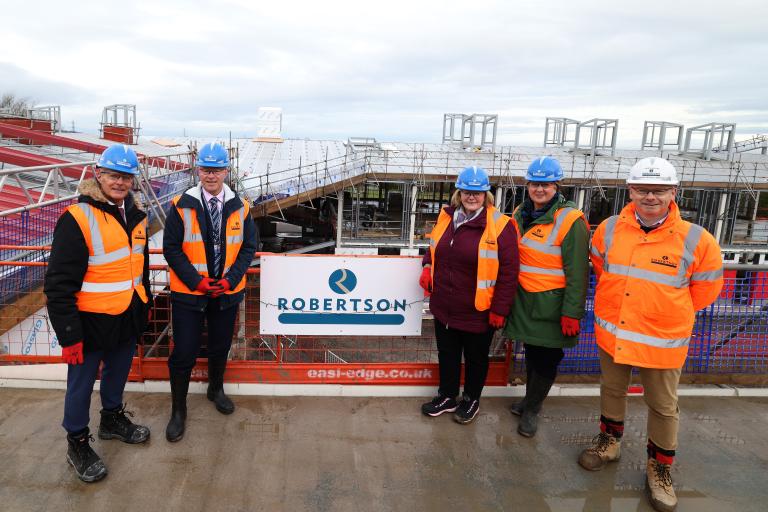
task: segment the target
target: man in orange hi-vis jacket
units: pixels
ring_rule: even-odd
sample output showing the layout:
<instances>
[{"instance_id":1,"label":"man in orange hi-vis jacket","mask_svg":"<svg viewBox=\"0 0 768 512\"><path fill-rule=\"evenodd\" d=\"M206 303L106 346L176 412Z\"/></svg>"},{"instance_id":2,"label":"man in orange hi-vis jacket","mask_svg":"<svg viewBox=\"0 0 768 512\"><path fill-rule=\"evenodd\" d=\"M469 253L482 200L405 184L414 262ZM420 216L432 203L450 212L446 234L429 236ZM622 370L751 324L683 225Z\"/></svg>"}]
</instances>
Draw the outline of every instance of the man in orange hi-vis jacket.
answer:
<instances>
[{"instance_id":1,"label":"man in orange hi-vis jacket","mask_svg":"<svg viewBox=\"0 0 768 512\"><path fill-rule=\"evenodd\" d=\"M661 157L640 159L632 168L627 181L631 202L620 213L602 222L595 231L591 245L590 256L597 279L595 298L595 328L601 366L601 405L600 432L591 445L581 453L578 464L589 470L601 470L605 464L619 459L626 407L626 396L633 366L639 368L648 410L648 456L646 488L651 505L658 511L672 511L677 503L670 472L676 450L679 419L677 389L682 368L685 361L697 311L710 305L717 299L722 287L722 263L720 247L714 237L702 227L683 220L674 200L679 182L674 167Z\"/></svg>"}]
</instances>

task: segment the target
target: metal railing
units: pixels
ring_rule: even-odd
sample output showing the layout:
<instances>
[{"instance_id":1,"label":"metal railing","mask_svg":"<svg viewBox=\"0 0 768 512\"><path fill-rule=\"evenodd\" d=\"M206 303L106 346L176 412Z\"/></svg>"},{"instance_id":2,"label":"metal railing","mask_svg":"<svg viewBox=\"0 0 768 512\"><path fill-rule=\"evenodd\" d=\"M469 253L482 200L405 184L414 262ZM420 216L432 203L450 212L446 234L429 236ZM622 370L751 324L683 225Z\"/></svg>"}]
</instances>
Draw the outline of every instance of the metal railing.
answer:
<instances>
[{"instance_id":1,"label":"metal railing","mask_svg":"<svg viewBox=\"0 0 768 512\"><path fill-rule=\"evenodd\" d=\"M259 330L259 312L260 308L259 269L250 269L245 300L241 306L230 356L228 379L243 382L284 382L410 384L433 385L438 382L437 355L432 322L425 316L421 336L363 336L357 337L260 335ZM727 264L725 274L725 286L715 304L698 312L687 359L683 371L687 374L768 374L768 265ZM45 300L42 289L47 248L27 247L33 261L0 261L0 363L25 363L58 362L60 351L45 309ZM152 320L143 338L143 346L136 360L132 379L167 379L167 358L173 346L173 337L166 265L152 265L153 291L156 297ZM592 277L579 344L568 350L560 368L562 374L599 374L599 362L593 324L594 282ZM511 371L515 373L525 370L521 343L503 340L498 333L491 350L491 368L488 383L493 385L505 384ZM204 364L195 376L202 379L206 377Z\"/></svg>"}]
</instances>

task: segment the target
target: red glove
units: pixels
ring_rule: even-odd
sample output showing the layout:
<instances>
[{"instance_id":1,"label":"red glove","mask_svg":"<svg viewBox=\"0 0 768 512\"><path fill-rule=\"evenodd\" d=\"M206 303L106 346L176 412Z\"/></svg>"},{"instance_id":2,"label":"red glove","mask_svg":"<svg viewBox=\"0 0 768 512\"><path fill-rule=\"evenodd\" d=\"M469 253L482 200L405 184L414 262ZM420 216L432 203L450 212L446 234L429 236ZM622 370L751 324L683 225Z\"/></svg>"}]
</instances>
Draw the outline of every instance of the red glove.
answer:
<instances>
[{"instance_id":1,"label":"red glove","mask_svg":"<svg viewBox=\"0 0 768 512\"><path fill-rule=\"evenodd\" d=\"M489 312L489 318L488 323L495 329L499 329L504 327L505 322L506 318L493 312Z\"/></svg>"},{"instance_id":2,"label":"red glove","mask_svg":"<svg viewBox=\"0 0 768 512\"><path fill-rule=\"evenodd\" d=\"M566 316L561 316L561 325L562 333L566 336L578 336L580 329L580 320Z\"/></svg>"},{"instance_id":3,"label":"red glove","mask_svg":"<svg viewBox=\"0 0 768 512\"><path fill-rule=\"evenodd\" d=\"M423 270L419 279L419 284L425 291L425 296L429 296L432 291L432 281L431 268L424 266Z\"/></svg>"},{"instance_id":4,"label":"red glove","mask_svg":"<svg viewBox=\"0 0 768 512\"><path fill-rule=\"evenodd\" d=\"M72 365L76 365L83 364L83 342L78 342L70 346L62 347L62 362Z\"/></svg>"},{"instance_id":5,"label":"red glove","mask_svg":"<svg viewBox=\"0 0 768 512\"><path fill-rule=\"evenodd\" d=\"M208 277L203 277L199 284L197 286L196 290L205 294L211 294L219 289L219 286L216 280Z\"/></svg>"},{"instance_id":6,"label":"red glove","mask_svg":"<svg viewBox=\"0 0 768 512\"><path fill-rule=\"evenodd\" d=\"M229 282L225 279L221 279L215 283L219 288L211 294L211 298L216 298L228 291L231 290L231 286Z\"/></svg>"}]
</instances>

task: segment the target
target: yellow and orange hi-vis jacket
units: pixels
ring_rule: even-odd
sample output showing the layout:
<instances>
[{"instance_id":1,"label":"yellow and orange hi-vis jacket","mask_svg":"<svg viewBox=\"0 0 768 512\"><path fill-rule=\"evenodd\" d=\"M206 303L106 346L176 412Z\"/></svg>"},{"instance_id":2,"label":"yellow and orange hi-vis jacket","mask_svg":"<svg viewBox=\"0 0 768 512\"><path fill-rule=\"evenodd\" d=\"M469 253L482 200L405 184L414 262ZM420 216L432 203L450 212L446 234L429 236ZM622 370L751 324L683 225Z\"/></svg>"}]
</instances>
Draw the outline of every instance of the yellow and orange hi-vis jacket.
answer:
<instances>
[{"instance_id":1,"label":"yellow and orange hi-vis jacket","mask_svg":"<svg viewBox=\"0 0 768 512\"><path fill-rule=\"evenodd\" d=\"M498 240L499 235L511 219L490 205L486 210L486 226L478 246L477 283L475 297L475 308L479 311L490 310L499 269ZM433 280L436 266L436 248L438 243L453 219L442 208L434 228L430 235L431 271Z\"/></svg>"},{"instance_id":2,"label":"yellow and orange hi-vis jacket","mask_svg":"<svg viewBox=\"0 0 768 512\"><path fill-rule=\"evenodd\" d=\"M591 243L590 256L597 279L594 310L597 344L618 363L648 368L667 369L682 368L686 358L697 311L712 304L718 296L723 285L721 250L714 237L702 227L683 220L674 201L668 216L661 226L645 234L637 222L634 204L627 205L620 213L602 222L595 232Z\"/></svg>"},{"instance_id":3,"label":"yellow and orange hi-vis jacket","mask_svg":"<svg viewBox=\"0 0 768 512\"><path fill-rule=\"evenodd\" d=\"M566 287L566 281L561 250L562 242L575 222L580 219L586 220L582 211L575 208L567 207L555 211L554 222L550 224L539 224L522 234L517 222L512 222L518 234L520 263L519 283L526 292L539 292L562 288Z\"/></svg>"},{"instance_id":4,"label":"yellow and orange hi-vis jacket","mask_svg":"<svg viewBox=\"0 0 768 512\"><path fill-rule=\"evenodd\" d=\"M205 245L196 209L192 208L179 208L178 203L182 196L176 196L172 202L183 222L184 228L182 246L182 251L194 268L204 277L209 277ZM241 207L230 214L226 219L222 219L226 243L222 275L226 275L229 270L236 261L244 239L244 231L245 221L249 214L249 202L244 201ZM203 295L203 293L196 290L190 290L179 277L170 265L169 267L170 279L170 287L172 291L192 295ZM246 278L244 273L243 276L238 283L230 283L231 289L225 293L231 295L237 294L245 288Z\"/></svg>"},{"instance_id":5,"label":"yellow and orange hi-vis jacket","mask_svg":"<svg viewBox=\"0 0 768 512\"><path fill-rule=\"evenodd\" d=\"M130 238L121 224L110 215L106 215L100 210L87 203L77 203L67 208L82 232L89 252L88 265L81 288L76 294L78 311L118 315L126 311L130 305L135 290L139 297L144 303L148 302L147 292L143 285L144 251L147 240L147 222L146 218L133 228Z\"/></svg>"}]
</instances>

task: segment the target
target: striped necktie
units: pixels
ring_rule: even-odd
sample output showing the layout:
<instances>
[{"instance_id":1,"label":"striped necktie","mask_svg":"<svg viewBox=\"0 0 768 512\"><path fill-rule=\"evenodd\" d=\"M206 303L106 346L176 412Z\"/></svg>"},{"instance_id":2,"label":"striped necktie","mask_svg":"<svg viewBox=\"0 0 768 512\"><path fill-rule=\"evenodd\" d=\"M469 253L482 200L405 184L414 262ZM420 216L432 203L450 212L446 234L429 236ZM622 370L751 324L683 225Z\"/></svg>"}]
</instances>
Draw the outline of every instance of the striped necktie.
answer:
<instances>
[{"instance_id":1,"label":"striped necktie","mask_svg":"<svg viewBox=\"0 0 768 512\"><path fill-rule=\"evenodd\" d=\"M218 200L214 197L209 200L210 213L212 224L212 231L214 242L214 271L218 277L220 271L221 257L220 235L221 213L219 209Z\"/></svg>"}]
</instances>

